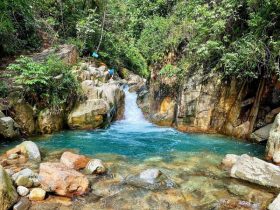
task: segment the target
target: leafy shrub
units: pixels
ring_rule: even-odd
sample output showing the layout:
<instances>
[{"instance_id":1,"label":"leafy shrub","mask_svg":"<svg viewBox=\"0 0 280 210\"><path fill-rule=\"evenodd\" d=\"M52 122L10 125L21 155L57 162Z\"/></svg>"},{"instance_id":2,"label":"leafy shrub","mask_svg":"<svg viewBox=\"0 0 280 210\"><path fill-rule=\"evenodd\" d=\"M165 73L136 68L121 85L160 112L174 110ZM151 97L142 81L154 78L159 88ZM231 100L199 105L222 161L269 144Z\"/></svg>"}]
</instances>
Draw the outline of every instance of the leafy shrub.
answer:
<instances>
[{"instance_id":1,"label":"leafy shrub","mask_svg":"<svg viewBox=\"0 0 280 210\"><path fill-rule=\"evenodd\" d=\"M6 81L1 81L0 79L0 98L4 98L7 97L8 93L8 85Z\"/></svg>"},{"instance_id":2,"label":"leafy shrub","mask_svg":"<svg viewBox=\"0 0 280 210\"><path fill-rule=\"evenodd\" d=\"M17 71L17 75L15 78L15 83L24 87L24 96L26 100L32 104L37 104L40 108L51 107L55 108L62 105L66 105L71 104L73 100L77 97L78 83L69 66L65 64L60 60L54 57L55 56L51 56L45 61L40 63L32 60L32 58L22 56L13 64L9 65L8 69L12 70Z\"/></svg>"}]
</instances>

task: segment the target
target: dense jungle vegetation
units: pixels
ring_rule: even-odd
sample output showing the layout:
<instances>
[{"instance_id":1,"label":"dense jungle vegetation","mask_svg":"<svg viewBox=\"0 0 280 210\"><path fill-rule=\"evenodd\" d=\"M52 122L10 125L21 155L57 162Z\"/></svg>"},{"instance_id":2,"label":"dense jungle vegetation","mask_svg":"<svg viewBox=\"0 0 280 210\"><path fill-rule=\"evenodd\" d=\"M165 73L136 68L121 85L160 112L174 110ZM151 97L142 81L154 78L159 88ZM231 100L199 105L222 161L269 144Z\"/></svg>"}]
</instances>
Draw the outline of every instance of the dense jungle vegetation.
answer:
<instances>
[{"instance_id":1,"label":"dense jungle vegetation","mask_svg":"<svg viewBox=\"0 0 280 210\"><path fill-rule=\"evenodd\" d=\"M82 56L89 55L93 52L98 52L102 60L117 68L126 67L144 76L148 76L150 66L157 66L163 74L172 75L183 75L188 71L194 71L202 67L206 70L214 69L222 72L226 76L234 76L246 80L261 77L266 77L280 73L279 65L280 53L280 0L144 0L140 1L134 0L18 0L2 0L0 4L0 56L6 56L27 51L38 50L42 44L42 34L46 33L52 44L61 43L71 43L77 45ZM169 61L165 61L170 57Z\"/></svg>"}]
</instances>

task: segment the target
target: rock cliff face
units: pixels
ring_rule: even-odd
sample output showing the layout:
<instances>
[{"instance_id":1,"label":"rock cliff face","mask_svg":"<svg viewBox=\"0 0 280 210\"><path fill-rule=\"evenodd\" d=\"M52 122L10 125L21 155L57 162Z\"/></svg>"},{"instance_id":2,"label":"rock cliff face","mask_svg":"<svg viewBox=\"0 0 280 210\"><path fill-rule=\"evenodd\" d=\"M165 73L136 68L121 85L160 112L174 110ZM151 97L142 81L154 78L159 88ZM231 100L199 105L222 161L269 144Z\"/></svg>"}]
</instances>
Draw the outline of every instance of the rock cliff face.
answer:
<instances>
[{"instance_id":1,"label":"rock cliff face","mask_svg":"<svg viewBox=\"0 0 280 210\"><path fill-rule=\"evenodd\" d=\"M183 131L194 132L220 133L241 138L249 138L251 133L256 129L260 128L272 122L278 112L276 110L280 106L279 95L279 86L276 81L268 82L264 80L247 83L243 83L235 79L227 81L217 72L206 72L202 70L196 73L190 72L180 82L178 78L169 78L163 77L154 70L152 73L149 86L146 90L142 90L139 94L138 103L149 120L161 125L174 126Z\"/></svg>"}]
</instances>

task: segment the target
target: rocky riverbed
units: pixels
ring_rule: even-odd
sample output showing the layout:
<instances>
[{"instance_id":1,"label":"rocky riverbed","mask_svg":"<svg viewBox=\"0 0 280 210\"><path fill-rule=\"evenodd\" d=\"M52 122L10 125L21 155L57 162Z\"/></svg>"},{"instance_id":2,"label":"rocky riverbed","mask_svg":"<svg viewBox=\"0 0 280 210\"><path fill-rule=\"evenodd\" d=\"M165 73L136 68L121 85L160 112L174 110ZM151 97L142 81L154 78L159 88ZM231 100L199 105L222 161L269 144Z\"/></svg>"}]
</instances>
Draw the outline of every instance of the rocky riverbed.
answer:
<instances>
[{"instance_id":1,"label":"rocky riverbed","mask_svg":"<svg viewBox=\"0 0 280 210\"><path fill-rule=\"evenodd\" d=\"M172 160L165 161L160 157L150 157L140 161L130 159L124 156L111 154L99 154L94 157L81 155L74 150L60 150L41 153L35 142L25 141L1 156L1 171L0 189L1 209L75 209L182 209L266 209L276 196L279 188L277 176L280 176L280 172L273 165L259 159L244 155L240 156L228 155L222 162L223 156L205 152L190 154L174 152ZM271 205L271 210L277 209L279 204L275 203L276 208Z\"/></svg>"}]
</instances>

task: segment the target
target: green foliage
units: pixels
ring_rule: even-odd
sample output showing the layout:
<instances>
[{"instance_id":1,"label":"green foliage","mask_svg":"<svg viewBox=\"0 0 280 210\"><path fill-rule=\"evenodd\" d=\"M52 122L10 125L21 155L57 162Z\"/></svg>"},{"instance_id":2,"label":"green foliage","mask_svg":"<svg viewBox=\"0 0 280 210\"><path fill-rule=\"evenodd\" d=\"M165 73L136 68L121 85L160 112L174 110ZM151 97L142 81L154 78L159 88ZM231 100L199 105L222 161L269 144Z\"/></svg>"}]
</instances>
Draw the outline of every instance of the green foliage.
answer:
<instances>
[{"instance_id":1,"label":"green foliage","mask_svg":"<svg viewBox=\"0 0 280 210\"><path fill-rule=\"evenodd\" d=\"M41 63L33 61L32 58L22 56L13 64L9 65L8 69L13 70L17 72L17 76L15 78L15 83L24 87L24 96L26 100L32 104L36 104L40 106L40 108L51 107L56 107L65 104L70 104L71 101L76 98L78 89L78 83L75 77L72 73L70 67L66 65L60 60L59 60L53 56L51 56L45 61Z\"/></svg>"},{"instance_id":2,"label":"green foliage","mask_svg":"<svg viewBox=\"0 0 280 210\"><path fill-rule=\"evenodd\" d=\"M37 36L35 30L36 23L33 14L32 8L34 1L24 0L15 0L11 1L7 0L2 0L0 3L0 12L1 10L0 19L0 57L8 54L12 54L18 51L22 51L24 49L37 49L40 45L40 41Z\"/></svg>"},{"instance_id":3,"label":"green foliage","mask_svg":"<svg viewBox=\"0 0 280 210\"><path fill-rule=\"evenodd\" d=\"M0 98L4 98L7 97L8 93L8 85L6 81L2 80L0 80Z\"/></svg>"}]
</instances>

